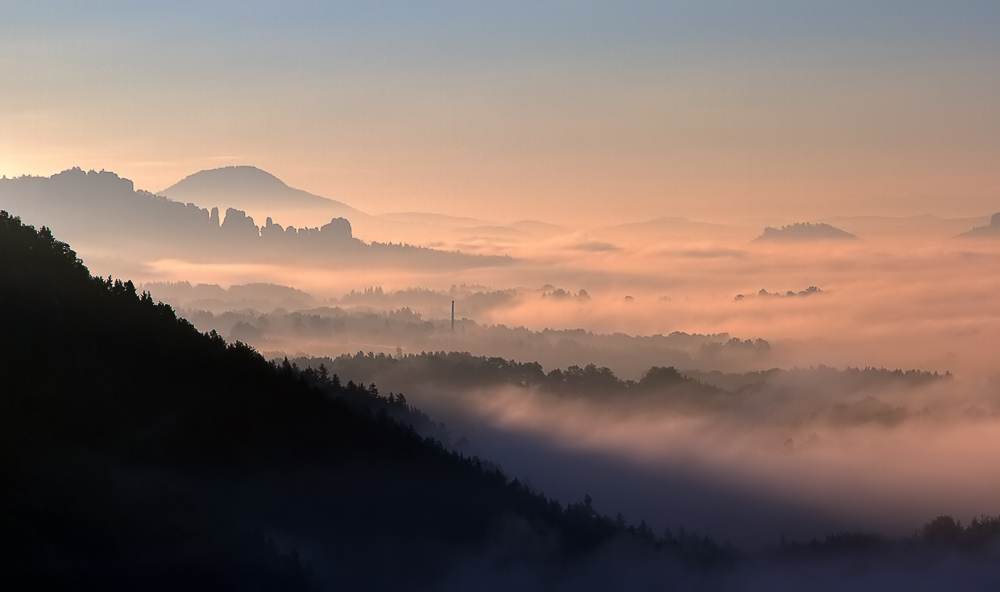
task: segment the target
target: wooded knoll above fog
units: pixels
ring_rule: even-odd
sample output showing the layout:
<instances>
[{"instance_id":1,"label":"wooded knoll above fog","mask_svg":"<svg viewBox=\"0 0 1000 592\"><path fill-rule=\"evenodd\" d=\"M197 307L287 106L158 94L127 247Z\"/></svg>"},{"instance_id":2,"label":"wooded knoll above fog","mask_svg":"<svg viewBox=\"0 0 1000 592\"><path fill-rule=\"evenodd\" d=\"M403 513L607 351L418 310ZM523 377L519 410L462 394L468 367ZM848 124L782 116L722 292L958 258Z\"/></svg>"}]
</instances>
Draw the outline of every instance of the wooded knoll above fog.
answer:
<instances>
[{"instance_id":1,"label":"wooded knoll above fog","mask_svg":"<svg viewBox=\"0 0 1000 592\"><path fill-rule=\"evenodd\" d=\"M825 223L796 223L778 228L770 227L765 228L761 235L752 242L759 242L790 241L795 242L837 240L858 240L857 236Z\"/></svg>"}]
</instances>

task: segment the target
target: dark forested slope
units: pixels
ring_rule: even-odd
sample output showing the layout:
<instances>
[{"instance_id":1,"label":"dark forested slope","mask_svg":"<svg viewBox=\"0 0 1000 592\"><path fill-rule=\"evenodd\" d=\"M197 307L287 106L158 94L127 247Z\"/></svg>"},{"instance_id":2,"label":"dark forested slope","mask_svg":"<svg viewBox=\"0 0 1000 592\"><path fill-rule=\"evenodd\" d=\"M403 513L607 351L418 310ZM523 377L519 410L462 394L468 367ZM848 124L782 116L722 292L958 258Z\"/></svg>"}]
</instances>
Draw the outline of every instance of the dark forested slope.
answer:
<instances>
[{"instance_id":1,"label":"dark forested slope","mask_svg":"<svg viewBox=\"0 0 1000 592\"><path fill-rule=\"evenodd\" d=\"M299 371L292 363L271 364L247 346L200 332L127 282L92 277L72 250L43 228L39 231L0 211L0 560L0 590L307 590L519 589L605 590L677 584L678 589L803 589L843 565L878 582L911 580L929 565L934 579L953 577L955 556L966 573L996 590L995 541L1000 540L1000 518L983 517L964 526L948 517L937 518L912 537L897 540L847 533L819 542L789 545L735 562L733 552L693 533L655 535L644 522L636 527L598 515L589 498L565 507L508 478L493 464L453 453L390 417L428 419L399 398L379 395L376 388L344 385L323 369ZM718 389L665 370L655 378L667 385L696 384L707 393ZM493 379L506 381L519 372L541 378L535 367L495 368ZM786 587L759 586L779 572L794 575Z\"/></svg>"},{"instance_id":2,"label":"dark forested slope","mask_svg":"<svg viewBox=\"0 0 1000 592\"><path fill-rule=\"evenodd\" d=\"M132 283L93 278L68 246L4 213L0 215L0 308L3 312L3 338L0 342L0 475L0 588L297 589L319 582L357 588L428 587L456 563L482 552L551 564L574 560L628 529L596 514L588 502L564 507L509 480L490 465L449 452L432 440L424 440L377 409L381 400L371 391L268 362L249 347L197 331L168 307L136 292ZM523 551L526 537L547 542Z\"/></svg>"}]
</instances>

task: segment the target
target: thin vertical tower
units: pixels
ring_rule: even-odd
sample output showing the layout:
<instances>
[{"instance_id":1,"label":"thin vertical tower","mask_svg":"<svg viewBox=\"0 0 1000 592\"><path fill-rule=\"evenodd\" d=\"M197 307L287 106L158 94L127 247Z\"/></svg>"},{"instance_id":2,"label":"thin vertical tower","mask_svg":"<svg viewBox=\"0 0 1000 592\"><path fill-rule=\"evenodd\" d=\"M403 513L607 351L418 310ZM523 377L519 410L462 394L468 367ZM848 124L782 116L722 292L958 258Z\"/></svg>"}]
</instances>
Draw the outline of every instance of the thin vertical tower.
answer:
<instances>
[{"instance_id":1,"label":"thin vertical tower","mask_svg":"<svg viewBox=\"0 0 1000 592\"><path fill-rule=\"evenodd\" d=\"M456 301L452 300L451 305L451 331L454 332L455 324L455 302Z\"/></svg>"}]
</instances>

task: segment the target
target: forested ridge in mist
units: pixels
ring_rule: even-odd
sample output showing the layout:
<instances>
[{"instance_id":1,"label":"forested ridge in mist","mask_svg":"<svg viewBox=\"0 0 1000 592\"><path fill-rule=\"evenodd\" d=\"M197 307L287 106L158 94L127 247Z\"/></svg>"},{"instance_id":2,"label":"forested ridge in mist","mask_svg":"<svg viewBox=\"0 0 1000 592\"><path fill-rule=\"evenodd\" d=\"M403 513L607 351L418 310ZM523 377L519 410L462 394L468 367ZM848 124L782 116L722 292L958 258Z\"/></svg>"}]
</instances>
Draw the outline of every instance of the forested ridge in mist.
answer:
<instances>
[{"instance_id":1,"label":"forested ridge in mist","mask_svg":"<svg viewBox=\"0 0 1000 592\"><path fill-rule=\"evenodd\" d=\"M69 246L5 213L0 214L0 303L6 315L0 358L5 383L0 403L0 459L6 484L0 492L0 575L7 589L101 588L222 589L505 589L601 590L674 585L680 589L748 589L788 572L795 588L844 563L905 578L924 568L938 578L955 552L968 577L995 583L998 577L984 567L998 534L997 519L985 517L963 526L946 517L933 520L914 536L896 539L856 534L835 535L822 542L790 544L742 556L730 547L683 530L655 532L643 521L636 526L597 514L590 500L564 505L503 474L496 464L456 454L413 429L447 429L397 395L342 380L336 373L338 361L304 370L290 363L271 364L244 343L228 343L216 333L202 333L129 282L92 277ZM725 393L708 380L752 386L759 375L686 377L672 368L656 368L638 382L622 381L605 368L585 367L542 373L539 366L449 354L440 372L454 380L543 381L551 389L586 387L594 379L613 391L668 385L688 386L701 394ZM930 373L818 370L862 382L896 380L920 383L942 379ZM434 354L404 358L369 356L345 358L341 363L402 364L434 359ZM473 374L453 372L465 364Z\"/></svg>"},{"instance_id":2,"label":"forested ridge in mist","mask_svg":"<svg viewBox=\"0 0 1000 592\"><path fill-rule=\"evenodd\" d=\"M389 418L386 410L406 403L316 372L302 372L289 364L273 366L247 346L200 332L127 282L91 277L74 252L44 229L38 232L5 213L0 214L1 301L8 318L0 356L5 383L0 416L3 468L0 576L14 589L81 588L132 589L154 585L162 589L306 589L319 583L362 589L430 587L459 563L489 557L539 566L573 565L611 540L623 535L639 548L708 566L733 555L705 539L663 539L596 514L587 501L565 507L506 478L495 466L452 453ZM411 409L406 417L422 417Z\"/></svg>"},{"instance_id":3,"label":"forested ridge in mist","mask_svg":"<svg viewBox=\"0 0 1000 592\"><path fill-rule=\"evenodd\" d=\"M293 361L301 367L315 369L321 366L345 379L361 383L377 383L396 390L413 389L445 389L458 393L503 387L540 391L559 397L580 398L621 411L634 408L652 412L665 409L683 413L720 414L741 417L752 407L759 407L766 402L772 420L795 418L855 424L873 423L892 424L924 414L922 401L913 409L890 405L872 396L893 389L915 389L951 379L950 373L868 368L849 368L842 370L826 367L727 374L658 366L650 367L639 380L621 379L609 368L591 364L546 370L537 362L522 363L497 357L474 356L468 353L442 351L398 356L359 352L334 358L298 358ZM791 408L795 411L784 418L785 408Z\"/></svg>"},{"instance_id":4,"label":"forested ridge in mist","mask_svg":"<svg viewBox=\"0 0 1000 592\"><path fill-rule=\"evenodd\" d=\"M445 269L506 264L509 258L436 250L407 244L375 241L367 243L353 237L351 222L342 217L335 217L316 227L284 227L268 218L260 225L243 211L229 207L222 216L217 207L205 208L179 202L135 188L132 182L111 172L84 172L76 167L49 177L23 177L0 180L0 206L32 222L45 224L73 240L94 249L107 249L149 257L173 257L201 261L278 262L289 263L306 261L327 266L357 266L362 265L397 266L417 265Z\"/></svg>"},{"instance_id":5,"label":"forested ridge in mist","mask_svg":"<svg viewBox=\"0 0 1000 592\"><path fill-rule=\"evenodd\" d=\"M549 367L591 362L614 368L620 375L637 378L651 366L660 365L732 371L768 365L770 344L762 339L742 339L726 334L692 334L676 331L667 334L631 335L619 332L609 334L580 329L533 329L475 320L520 302L579 300L587 294L582 289L574 296L559 288L493 290L486 286L460 285L446 291L420 288L392 291L371 287L321 301L308 293L290 287L260 283L229 286L182 283L152 282L140 285L156 299L167 302L202 331L215 330L232 340L241 340L270 355L298 356L301 351L332 356L364 350L385 353L431 351L461 351L538 363ZM447 316L453 300L458 314L454 331Z\"/></svg>"},{"instance_id":6,"label":"forested ridge in mist","mask_svg":"<svg viewBox=\"0 0 1000 592\"><path fill-rule=\"evenodd\" d=\"M652 365L668 365L730 370L766 365L771 346L763 339L741 339L725 334L702 335L676 332L665 335L602 334L580 329L545 329L537 331L522 327L480 323L464 317L456 321L457 329L452 332L449 319L424 320L423 316L407 307L395 310L379 311L363 308L322 307L291 312L278 309L263 313L230 305L235 310L214 314L203 309L180 309L183 315L202 330L216 330L232 339L250 343L262 351L296 355L298 351L328 352L332 355L374 350L382 353L432 351L466 351L552 366L567 366L583 360L615 368L625 375L638 377ZM464 302L467 306L488 308L497 300L484 293L482 298L471 297ZM191 304L211 306L215 303L200 301Z\"/></svg>"}]
</instances>

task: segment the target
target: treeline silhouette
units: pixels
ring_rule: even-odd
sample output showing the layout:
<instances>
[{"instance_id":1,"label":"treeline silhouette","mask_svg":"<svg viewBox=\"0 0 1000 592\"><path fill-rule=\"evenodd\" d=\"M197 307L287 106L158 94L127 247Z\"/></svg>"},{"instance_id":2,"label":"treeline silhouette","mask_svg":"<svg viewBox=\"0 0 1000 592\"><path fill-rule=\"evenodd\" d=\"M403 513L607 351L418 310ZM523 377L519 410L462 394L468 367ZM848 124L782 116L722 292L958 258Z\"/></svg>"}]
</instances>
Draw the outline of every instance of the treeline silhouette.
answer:
<instances>
[{"instance_id":1,"label":"treeline silhouette","mask_svg":"<svg viewBox=\"0 0 1000 592\"><path fill-rule=\"evenodd\" d=\"M798 367L789 369L774 368L767 370L736 373L725 373L717 371L686 370L685 374L691 377L733 392L747 392L757 390L769 383L794 385L813 384L833 385L844 390L859 391L869 388L882 388L894 386L914 387L954 378L950 371L942 373L935 371L891 369L880 367L848 367L840 369L820 364L816 366L805 368Z\"/></svg>"},{"instance_id":2,"label":"treeline silhouette","mask_svg":"<svg viewBox=\"0 0 1000 592\"><path fill-rule=\"evenodd\" d=\"M3 212L0 216L0 304L5 314L4 339L0 341L0 438L4 485L0 490L0 576L7 589L306 589L317 580L349 589L423 589L463 559L488 553L527 563L560 564L582 560L615 537L628 537L672 558L695 556L698 564L713 565L730 559L732 552L703 539L696 545L664 539L595 513L589 500L564 506L505 476L497 467L450 451L390 418L382 407L405 404L401 397L388 400L369 387L341 383L333 376L301 371L289 363L271 364L244 343L227 344L217 333L202 333L126 281L94 278L67 245ZM525 537L547 541L537 552L524 552ZM309 549L309 567L297 550Z\"/></svg>"},{"instance_id":3,"label":"treeline silhouette","mask_svg":"<svg viewBox=\"0 0 1000 592\"><path fill-rule=\"evenodd\" d=\"M825 418L840 424L874 422L891 425L914 415L904 408L892 406L866 394L894 387L913 388L952 378L952 374L911 370L890 370L882 368L855 368L837 369L825 366L725 374L692 370L679 371L676 367L652 366L639 380L621 379L609 368L591 364L552 369L546 372L541 364L455 352L438 351L395 355L367 352L320 358L299 357L294 360L297 365L311 369L322 367L345 378L363 383L378 383L394 389L427 387L446 388L459 393L483 388L510 387L534 389L560 397L576 397L610 405L616 408L673 409L677 411L738 414L751 405L764 406L777 411L791 391L814 403L813 412L825 410Z\"/></svg>"},{"instance_id":4,"label":"treeline silhouette","mask_svg":"<svg viewBox=\"0 0 1000 592\"><path fill-rule=\"evenodd\" d=\"M685 376L673 367L652 367L638 381L621 379L611 369L590 364L583 366L572 365L562 369L558 368L545 372L541 364L534 362L520 362L497 357L476 356L466 352L445 352L441 351L397 356L359 352L334 358L296 358L295 363L307 368L323 367L341 376L364 382L381 381L394 384L435 384L470 389L508 385L540 389L563 396L599 397L605 399L656 394L661 396L673 391L679 396L705 399L730 394L725 391Z\"/></svg>"},{"instance_id":5,"label":"treeline silhouette","mask_svg":"<svg viewBox=\"0 0 1000 592\"><path fill-rule=\"evenodd\" d=\"M785 541L783 537L775 551L784 560L795 560L836 557L852 557L884 562L932 561L950 553L961 552L982 559L993 561L997 558L997 544L1000 540L1000 516L983 515L972 519L966 525L949 515L941 515L929 521L910 536L888 537L875 533L855 531L838 533L806 541Z\"/></svg>"},{"instance_id":6,"label":"treeline silhouette","mask_svg":"<svg viewBox=\"0 0 1000 592\"><path fill-rule=\"evenodd\" d=\"M796 223L778 228L766 227L760 236L751 242L790 241L835 240L858 240L857 236L826 223Z\"/></svg>"}]
</instances>

